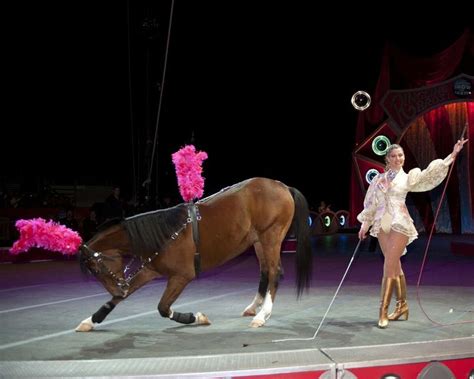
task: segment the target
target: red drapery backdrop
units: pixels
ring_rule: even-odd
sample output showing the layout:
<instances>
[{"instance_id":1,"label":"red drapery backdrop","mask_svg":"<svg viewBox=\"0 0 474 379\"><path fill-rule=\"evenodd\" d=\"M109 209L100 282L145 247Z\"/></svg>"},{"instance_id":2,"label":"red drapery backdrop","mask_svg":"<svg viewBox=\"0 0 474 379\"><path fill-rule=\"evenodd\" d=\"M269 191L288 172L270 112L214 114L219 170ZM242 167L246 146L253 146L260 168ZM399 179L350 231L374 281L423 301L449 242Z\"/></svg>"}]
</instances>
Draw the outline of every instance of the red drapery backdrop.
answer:
<instances>
[{"instance_id":1,"label":"red drapery backdrop","mask_svg":"<svg viewBox=\"0 0 474 379\"><path fill-rule=\"evenodd\" d=\"M381 100L389 90L405 90L435 85L461 74L474 75L474 33L467 28L460 37L444 50L429 57L415 57L387 43L384 49L378 82L372 94L372 106L359 114L356 130L356 137L352 173L350 203L350 225L357 225L356 215L361 211L366 188L360 179L362 175L357 165L357 158L355 152L382 123L387 122L387 116L381 104ZM441 210L448 213L453 232L472 229L474 196L471 189L474 189L474 175L469 176L469 172L473 170L474 142L474 103L465 102L460 104L448 104L423 114L421 120L416 120L407 125L399 125L403 130L403 139L412 138L417 133L419 137L428 137L427 144L432 144L430 159L444 157L451 151L455 140L460 133L457 129L462 128L466 122L470 126L468 130L470 140L466 148L471 152L467 155L467 173L459 172L450 179L447 196L448 204ZM415 214L414 219L420 218L424 226L428 226L433 218L433 207L422 209L422 204L431 204L436 196L428 200L429 194L419 194L412 197L413 205L421 214ZM407 151L407 168L418 167L424 168L429 161L423 156ZM462 225L460 210L463 206L463 202L469 201L471 223ZM437 230L448 231L441 214ZM459 176L467 174L467 184L459 188ZM453 199L461 193L465 198L460 202ZM412 125L419 126L412 130Z\"/></svg>"}]
</instances>

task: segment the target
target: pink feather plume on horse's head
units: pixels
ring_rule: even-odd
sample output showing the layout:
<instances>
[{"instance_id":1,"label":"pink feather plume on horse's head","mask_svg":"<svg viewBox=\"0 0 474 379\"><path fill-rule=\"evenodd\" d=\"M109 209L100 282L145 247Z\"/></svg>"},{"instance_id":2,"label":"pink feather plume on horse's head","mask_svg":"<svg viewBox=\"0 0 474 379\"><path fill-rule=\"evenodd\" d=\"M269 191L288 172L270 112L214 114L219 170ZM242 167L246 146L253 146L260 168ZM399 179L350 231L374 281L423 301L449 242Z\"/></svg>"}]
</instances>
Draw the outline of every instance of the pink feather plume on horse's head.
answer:
<instances>
[{"instance_id":1,"label":"pink feather plume on horse's head","mask_svg":"<svg viewBox=\"0 0 474 379\"><path fill-rule=\"evenodd\" d=\"M204 151L196 152L194 145L187 145L184 147L172 154L172 160L175 166L180 193L185 202L189 202L202 197L204 190L204 179L201 175L202 171L202 162L209 157Z\"/></svg>"},{"instance_id":2,"label":"pink feather plume on horse's head","mask_svg":"<svg viewBox=\"0 0 474 379\"><path fill-rule=\"evenodd\" d=\"M57 251L67 255L72 255L76 253L82 243L82 239L77 232L51 220L47 222L42 217L29 220L20 219L15 224L20 233L20 238L15 242L10 250L10 254L17 254L28 250L33 247L40 247L52 251Z\"/></svg>"}]
</instances>

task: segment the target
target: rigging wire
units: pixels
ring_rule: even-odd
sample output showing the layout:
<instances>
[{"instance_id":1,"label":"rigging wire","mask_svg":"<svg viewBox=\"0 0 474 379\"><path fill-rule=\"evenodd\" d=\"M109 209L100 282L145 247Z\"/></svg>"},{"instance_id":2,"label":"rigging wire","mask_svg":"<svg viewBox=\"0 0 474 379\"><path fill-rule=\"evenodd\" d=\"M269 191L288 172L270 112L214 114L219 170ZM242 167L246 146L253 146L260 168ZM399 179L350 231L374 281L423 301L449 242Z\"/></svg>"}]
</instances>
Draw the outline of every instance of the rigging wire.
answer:
<instances>
[{"instance_id":1,"label":"rigging wire","mask_svg":"<svg viewBox=\"0 0 474 379\"><path fill-rule=\"evenodd\" d=\"M130 0L127 0L127 38L128 60L128 75L129 97L129 111L130 123L131 137L132 159L132 164L133 190L132 188L134 201L137 202L137 182L138 178L137 173L135 155L135 132L134 117L132 95L132 82L131 78L132 74L131 69L131 44L130 9Z\"/></svg>"},{"instance_id":2,"label":"rigging wire","mask_svg":"<svg viewBox=\"0 0 474 379\"><path fill-rule=\"evenodd\" d=\"M174 4L174 0L172 0L171 3L169 22L168 29L166 45L165 50L164 64L161 83L161 88L159 97L158 110L156 120L154 137L152 150L150 162L150 166L147 178L142 185L144 186L150 183L151 181L152 172L155 159L156 149L158 141L158 131L160 119L162 104L163 94L165 86L165 81L170 41L171 30L173 17Z\"/></svg>"}]
</instances>

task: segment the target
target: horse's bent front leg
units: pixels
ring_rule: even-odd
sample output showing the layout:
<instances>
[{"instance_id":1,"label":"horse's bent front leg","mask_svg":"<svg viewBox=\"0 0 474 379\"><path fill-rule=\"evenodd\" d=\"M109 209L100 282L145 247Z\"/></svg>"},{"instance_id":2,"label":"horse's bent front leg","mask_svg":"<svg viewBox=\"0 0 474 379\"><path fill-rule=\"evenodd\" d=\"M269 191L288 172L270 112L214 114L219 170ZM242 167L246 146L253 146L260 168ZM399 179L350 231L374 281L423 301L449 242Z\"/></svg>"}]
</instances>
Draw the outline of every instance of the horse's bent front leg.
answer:
<instances>
[{"instance_id":1,"label":"horse's bent front leg","mask_svg":"<svg viewBox=\"0 0 474 379\"><path fill-rule=\"evenodd\" d=\"M91 316L85 319L74 329L78 332L88 332L93 330L97 324L100 324L115 307L119 303L124 300L134 292L150 281L159 275L155 271L149 270L145 268L140 271L131 279L127 291L121 291L125 294L122 296L115 296L108 302L101 306L101 308Z\"/></svg>"},{"instance_id":2,"label":"horse's bent front leg","mask_svg":"<svg viewBox=\"0 0 474 379\"><path fill-rule=\"evenodd\" d=\"M201 312L197 312L195 316L193 313L183 313L171 310L171 306L176 300L182 292L185 287L190 281L191 279L176 275L174 276L170 276L165 290L158 305L158 310L161 316L168 318L182 324L188 324L209 325L210 322L206 315L202 314Z\"/></svg>"},{"instance_id":3,"label":"horse's bent front leg","mask_svg":"<svg viewBox=\"0 0 474 379\"><path fill-rule=\"evenodd\" d=\"M88 332L93 330L97 324L101 323L107 316L115 307L119 303L125 299L122 297L113 297L112 299L103 305L91 316L85 319L76 327L75 331L80 332Z\"/></svg>"}]
</instances>

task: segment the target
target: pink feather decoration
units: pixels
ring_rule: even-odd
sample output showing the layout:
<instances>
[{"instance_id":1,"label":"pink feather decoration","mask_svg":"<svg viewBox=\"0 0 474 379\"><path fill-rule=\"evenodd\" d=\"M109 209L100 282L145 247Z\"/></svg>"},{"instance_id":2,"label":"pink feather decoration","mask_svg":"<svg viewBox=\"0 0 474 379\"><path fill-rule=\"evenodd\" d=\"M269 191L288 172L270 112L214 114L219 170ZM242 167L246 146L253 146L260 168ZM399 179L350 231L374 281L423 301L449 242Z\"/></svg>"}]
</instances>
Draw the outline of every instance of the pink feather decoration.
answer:
<instances>
[{"instance_id":1,"label":"pink feather decoration","mask_svg":"<svg viewBox=\"0 0 474 379\"><path fill-rule=\"evenodd\" d=\"M196 152L194 145L187 145L178 151L172 154L172 160L175 166L178 182L179 190L181 195L185 202L189 202L202 197L204 190L204 179L201 175L202 171L202 162L209 157L204 151Z\"/></svg>"},{"instance_id":2,"label":"pink feather decoration","mask_svg":"<svg viewBox=\"0 0 474 379\"><path fill-rule=\"evenodd\" d=\"M17 254L28 250L33 247L40 247L52 251L57 251L67 255L71 255L75 254L82 243L82 239L77 232L51 220L47 222L41 218L28 220L20 219L15 224L20 233L20 239L15 242L10 250L10 254Z\"/></svg>"}]
</instances>

